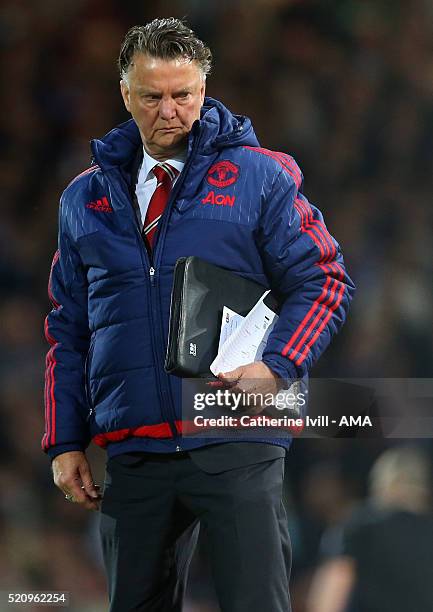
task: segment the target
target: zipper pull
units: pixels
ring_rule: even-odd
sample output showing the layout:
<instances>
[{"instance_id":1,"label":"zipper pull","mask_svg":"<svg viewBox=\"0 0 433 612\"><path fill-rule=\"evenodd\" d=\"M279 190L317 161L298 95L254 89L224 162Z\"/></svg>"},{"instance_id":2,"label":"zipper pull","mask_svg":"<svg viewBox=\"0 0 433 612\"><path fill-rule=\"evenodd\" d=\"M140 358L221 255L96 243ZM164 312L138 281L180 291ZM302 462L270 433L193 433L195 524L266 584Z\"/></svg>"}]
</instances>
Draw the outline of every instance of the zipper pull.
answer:
<instances>
[{"instance_id":1,"label":"zipper pull","mask_svg":"<svg viewBox=\"0 0 433 612\"><path fill-rule=\"evenodd\" d=\"M151 267L149 270L150 280L152 285L154 282L155 271L154 267Z\"/></svg>"}]
</instances>

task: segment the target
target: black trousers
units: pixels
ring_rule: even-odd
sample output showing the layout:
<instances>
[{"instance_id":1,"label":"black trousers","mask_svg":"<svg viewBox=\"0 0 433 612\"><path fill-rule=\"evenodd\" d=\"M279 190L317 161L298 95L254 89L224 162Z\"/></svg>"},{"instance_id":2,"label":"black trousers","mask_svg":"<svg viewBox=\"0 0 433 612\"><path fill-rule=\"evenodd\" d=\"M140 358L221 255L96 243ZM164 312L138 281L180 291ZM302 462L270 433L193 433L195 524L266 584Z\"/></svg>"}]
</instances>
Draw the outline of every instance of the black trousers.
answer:
<instances>
[{"instance_id":1,"label":"black trousers","mask_svg":"<svg viewBox=\"0 0 433 612\"><path fill-rule=\"evenodd\" d=\"M120 455L109 460L106 467L105 488L100 517L100 533L109 589L110 612L181 612L189 566L197 540L200 524L208 536L211 567L218 599L222 612L290 612L289 581L291 562L291 551L286 515L282 500L284 459L278 458L217 473L208 473L199 468L186 452L165 455L142 453L132 461L130 455Z\"/></svg>"}]
</instances>

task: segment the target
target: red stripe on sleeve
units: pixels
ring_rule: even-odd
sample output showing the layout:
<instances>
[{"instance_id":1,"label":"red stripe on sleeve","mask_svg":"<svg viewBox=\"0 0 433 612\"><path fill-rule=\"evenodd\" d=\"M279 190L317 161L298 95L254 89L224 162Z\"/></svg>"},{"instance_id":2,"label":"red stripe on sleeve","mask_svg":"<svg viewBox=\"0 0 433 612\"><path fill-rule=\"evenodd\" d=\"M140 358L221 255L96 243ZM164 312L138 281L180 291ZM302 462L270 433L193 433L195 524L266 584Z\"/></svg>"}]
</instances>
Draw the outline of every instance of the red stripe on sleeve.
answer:
<instances>
[{"instance_id":1,"label":"red stripe on sleeve","mask_svg":"<svg viewBox=\"0 0 433 612\"><path fill-rule=\"evenodd\" d=\"M47 390L47 380L46 371L45 373L44 394L44 399L45 417L44 415L45 423L45 430L41 443L42 449L46 449L46 441L47 439L49 422L48 417L48 411Z\"/></svg>"},{"instance_id":2,"label":"red stripe on sleeve","mask_svg":"<svg viewBox=\"0 0 433 612\"><path fill-rule=\"evenodd\" d=\"M295 201L304 210L305 216L304 225L307 226L317 232L318 236L323 239L322 242L325 247L328 251L329 255L326 260L332 259L335 255L335 246L330 235L325 226L321 221L314 219L313 213L311 207L308 202L296 197ZM301 177L300 172L295 169L296 164L290 156L282 153L275 153L271 157L281 165L294 179L298 189L300 188L301 182ZM313 239L318 246L320 245L311 232L307 231L307 232Z\"/></svg>"},{"instance_id":3,"label":"red stripe on sleeve","mask_svg":"<svg viewBox=\"0 0 433 612\"><path fill-rule=\"evenodd\" d=\"M328 274L331 272L339 276L335 279L328 298L313 321L305 332L302 338L289 356L294 361L296 365L300 365L304 360L307 355L309 350L319 336L324 327L332 314L340 304L345 290L345 284L340 282L344 279L344 272L340 265L335 263L319 266ZM309 336L326 312L328 312L324 319L325 323L322 322L310 342L306 343ZM299 352L303 343L307 344L299 357ZM333 300L335 293L338 287L340 287L337 295L335 301ZM298 359L294 359L298 353ZM332 300L335 302L331 305Z\"/></svg>"},{"instance_id":4,"label":"red stripe on sleeve","mask_svg":"<svg viewBox=\"0 0 433 612\"><path fill-rule=\"evenodd\" d=\"M307 225L305 223L306 214L304 209L299 205L300 200L296 200L294 204L295 208L297 211L301 218L301 232L306 233L310 236L319 249L321 257L319 262L326 262L327 256L325 255L324 246L321 240L316 236L312 230L307 229Z\"/></svg>"},{"instance_id":5,"label":"red stripe on sleeve","mask_svg":"<svg viewBox=\"0 0 433 612\"><path fill-rule=\"evenodd\" d=\"M293 166L289 168L278 155L283 155L282 154L272 151L258 147L253 147L247 146L244 148L260 153L269 157L273 159L278 162L280 166L288 172L293 179L298 189L300 188L302 181L301 175L299 170Z\"/></svg>"},{"instance_id":6,"label":"red stripe on sleeve","mask_svg":"<svg viewBox=\"0 0 433 612\"><path fill-rule=\"evenodd\" d=\"M335 310L339 307L340 303L341 303L345 288L343 283L339 291L337 299L334 304L329 310L328 313L324 319L314 335L310 340L306 346L300 358L295 361L296 365L301 365L305 359L312 345L314 344L330 318Z\"/></svg>"},{"instance_id":7,"label":"red stripe on sleeve","mask_svg":"<svg viewBox=\"0 0 433 612\"><path fill-rule=\"evenodd\" d=\"M53 258L50 271L48 283L48 295L51 302L55 308L59 308L60 304L56 301L52 293L52 279L53 269L57 262L59 258L59 250L57 250L54 255Z\"/></svg>"},{"instance_id":8,"label":"red stripe on sleeve","mask_svg":"<svg viewBox=\"0 0 433 612\"><path fill-rule=\"evenodd\" d=\"M287 344L283 349L281 355L286 356L291 349L290 357L293 361L305 342L305 347L294 363L297 365L301 365L316 340L334 312L340 305L345 289L344 279L345 275L343 268L338 264L332 261L336 255L336 246L324 223L320 220L315 218L310 204L306 200L296 197L294 202L294 206L301 219L300 230L310 236L320 253L320 259L316 263L326 274L326 280L320 295L314 302ZM246 149L259 152L275 160L293 179L299 190L302 180L300 172L292 158L286 154L275 152L257 147L247 147ZM311 339L307 342L310 335L320 321L319 326ZM304 332L294 349L292 347L303 332ZM328 274L337 275L337 279ZM315 318L310 322L316 312ZM320 310L316 313L319 306Z\"/></svg>"},{"instance_id":9,"label":"red stripe on sleeve","mask_svg":"<svg viewBox=\"0 0 433 612\"><path fill-rule=\"evenodd\" d=\"M305 331L303 335L297 344L292 350L291 354L289 356L290 360L295 360L296 356L300 353L300 350L309 337L311 333L316 326L327 310L335 300L336 292L337 288L340 283L338 280L334 279L327 298L322 304L319 310L309 326Z\"/></svg>"},{"instance_id":10,"label":"red stripe on sleeve","mask_svg":"<svg viewBox=\"0 0 433 612\"><path fill-rule=\"evenodd\" d=\"M318 247L320 238L316 238L312 231L307 230L305 220L309 221L308 225L323 238L323 243L329 251L329 255L322 261L331 260L335 255L335 246L330 235L325 226L320 220L314 219L311 207L309 205L298 198L295 199L305 210L306 216L304 220L305 231L311 236ZM301 173L293 159L289 155L279 152L272 151L258 147L252 147L246 146L245 148L265 155L273 159L292 177L298 189L300 188L302 181ZM322 249L320 248L322 254Z\"/></svg>"},{"instance_id":11,"label":"red stripe on sleeve","mask_svg":"<svg viewBox=\"0 0 433 612\"><path fill-rule=\"evenodd\" d=\"M278 156L290 167L295 174L297 177L298 175L299 184L297 184L298 188L299 189L302 182L302 179L300 171L296 164L294 160L291 156L287 154L282 152L277 152Z\"/></svg>"},{"instance_id":12,"label":"red stripe on sleeve","mask_svg":"<svg viewBox=\"0 0 433 612\"><path fill-rule=\"evenodd\" d=\"M48 415L49 429L50 433L48 439L51 446L55 443L55 429L56 405L54 392L55 380L54 373L54 369L57 363L54 355L54 351L55 347L52 346L47 355L47 359L49 366L47 372L48 385L47 394L48 401L49 407Z\"/></svg>"},{"instance_id":13,"label":"red stripe on sleeve","mask_svg":"<svg viewBox=\"0 0 433 612\"><path fill-rule=\"evenodd\" d=\"M45 318L45 336L51 347L47 354L46 359L45 386L45 414L46 424L45 443L45 447L48 448L52 429L52 405L51 390L54 384L53 377L53 359L54 345L57 343L51 335L48 328L48 317Z\"/></svg>"},{"instance_id":14,"label":"red stripe on sleeve","mask_svg":"<svg viewBox=\"0 0 433 612\"><path fill-rule=\"evenodd\" d=\"M325 284L319 297L315 300L310 309L298 327L295 331L291 339L282 350L282 355L286 356L288 352L292 347L296 340L299 336L309 321L320 304L324 301L326 297L328 292L328 288L331 281L331 277L329 275L326 280Z\"/></svg>"},{"instance_id":15,"label":"red stripe on sleeve","mask_svg":"<svg viewBox=\"0 0 433 612\"><path fill-rule=\"evenodd\" d=\"M328 231L323 223L317 219L314 219L313 213L311 207L307 202L302 200L302 205L306 212L307 217L309 220L309 225L313 226L318 233L323 239L323 242L326 244L329 255L326 259L327 261L331 260L335 257L336 253L335 245ZM301 198L296 198L298 202Z\"/></svg>"}]
</instances>

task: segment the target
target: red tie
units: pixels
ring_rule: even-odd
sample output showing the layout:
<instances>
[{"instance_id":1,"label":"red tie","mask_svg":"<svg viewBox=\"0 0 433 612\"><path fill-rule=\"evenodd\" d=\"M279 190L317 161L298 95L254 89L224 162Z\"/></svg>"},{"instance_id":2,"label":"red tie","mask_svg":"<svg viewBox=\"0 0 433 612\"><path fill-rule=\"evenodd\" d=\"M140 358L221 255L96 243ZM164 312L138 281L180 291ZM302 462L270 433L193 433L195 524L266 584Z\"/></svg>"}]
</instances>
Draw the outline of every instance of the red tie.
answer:
<instances>
[{"instance_id":1,"label":"red tie","mask_svg":"<svg viewBox=\"0 0 433 612\"><path fill-rule=\"evenodd\" d=\"M160 163L155 166L152 171L157 179L157 186L152 196L147 210L142 232L147 241L151 249L159 219L161 218L168 200L172 188L173 182L180 172L166 163Z\"/></svg>"}]
</instances>

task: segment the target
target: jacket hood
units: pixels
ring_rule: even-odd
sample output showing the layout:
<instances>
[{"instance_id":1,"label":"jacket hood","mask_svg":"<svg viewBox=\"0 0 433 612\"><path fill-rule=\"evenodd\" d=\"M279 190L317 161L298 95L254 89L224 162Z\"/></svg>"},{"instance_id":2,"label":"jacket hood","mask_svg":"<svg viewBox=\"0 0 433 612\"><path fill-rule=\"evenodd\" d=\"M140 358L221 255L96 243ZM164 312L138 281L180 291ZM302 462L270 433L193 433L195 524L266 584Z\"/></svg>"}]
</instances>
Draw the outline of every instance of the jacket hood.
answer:
<instances>
[{"instance_id":1,"label":"jacket hood","mask_svg":"<svg viewBox=\"0 0 433 612\"><path fill-rule=\"evenodd\" d=\"M206 97L201 112L201 119L194 122L188 139L188 153L190 153L196 139L200 138L200 153L207 155L226 147L239 146L260 146L256 137L249 117L234 114L219 101L210 97ZM141 137L137 126L134 120L130 119L113 129L101 139L95 139L91 141L91 148L95 162L100 166L105 169L130 163L131 159L136 155L138 148L141 144Z\"/></svg>"},{"instance_id":2,"label":"jacket hood","mask_svg":"<svg viewBox=\"0 0 433 612\"><path fill-rule=\"evenodd\" d=\"M232 146L260 146L253 129L250 119L246 116L234 114L219 101L210 97L206 97L201 112L201 119L196 129L204 132L203 145L205 152L209 152Z\"/></svg>"}]
</instances>

